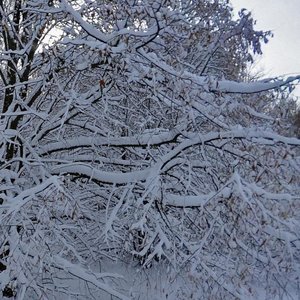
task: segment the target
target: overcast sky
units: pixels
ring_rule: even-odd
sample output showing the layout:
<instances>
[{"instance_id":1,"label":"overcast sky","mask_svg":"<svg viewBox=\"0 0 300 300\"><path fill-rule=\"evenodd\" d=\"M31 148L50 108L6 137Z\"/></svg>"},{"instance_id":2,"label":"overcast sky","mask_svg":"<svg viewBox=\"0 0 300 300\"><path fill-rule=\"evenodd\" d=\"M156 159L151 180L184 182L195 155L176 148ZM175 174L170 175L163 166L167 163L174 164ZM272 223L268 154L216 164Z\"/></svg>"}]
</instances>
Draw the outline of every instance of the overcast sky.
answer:
<instances>
[{"instance_id":1,"label":"overcast sky","mask_svg":"<svg viewBox=\"0 0 300 300\"><path fill-rule=\"evenodd\" d=\"M263 70L267 77L272 76L292 74L300 74L300 0L231 0L232 5L237 11L243 8L247 8L253 15L257 22L256 29L271 30L274 34L274 38L271 39L267 45L264 45L263 50L264 53L258 64L258 68ZM300 85L298 85L295 94L300 97Z\"/></svg>"}]
</instances>

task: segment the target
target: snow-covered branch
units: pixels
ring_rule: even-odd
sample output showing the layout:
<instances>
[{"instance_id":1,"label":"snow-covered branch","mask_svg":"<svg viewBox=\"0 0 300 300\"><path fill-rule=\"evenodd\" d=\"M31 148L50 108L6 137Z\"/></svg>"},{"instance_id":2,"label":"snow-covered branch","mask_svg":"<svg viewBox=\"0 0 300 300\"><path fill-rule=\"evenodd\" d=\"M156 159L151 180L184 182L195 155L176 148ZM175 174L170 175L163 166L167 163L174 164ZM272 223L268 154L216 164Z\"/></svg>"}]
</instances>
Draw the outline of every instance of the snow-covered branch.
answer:
<instances>
[{"instance_id":1,"label":"snow-covered branch","mask_svg":"<svg viewBox=\"0 0 300 300\"><path fill-rule=\"evenodd\" d=\"M233 19L230 5L225 1L145 0L141 1L121 0L101 1L77 0L0 0L0 183L0 298L32 299L67 298L82 300L110 297L122 299L201 299L262 298L256 291L255 280L270 297L287 294L288 290L298 286L300 237L299 213L300 177L300 142L293 118L297 110L297 103L288 97L288 90L300 80L300 76L250 81L246 70L254 54L260 54L271 32L257 31L251 14L242 10L237 20Z\"/></svg>"}]
</instances>

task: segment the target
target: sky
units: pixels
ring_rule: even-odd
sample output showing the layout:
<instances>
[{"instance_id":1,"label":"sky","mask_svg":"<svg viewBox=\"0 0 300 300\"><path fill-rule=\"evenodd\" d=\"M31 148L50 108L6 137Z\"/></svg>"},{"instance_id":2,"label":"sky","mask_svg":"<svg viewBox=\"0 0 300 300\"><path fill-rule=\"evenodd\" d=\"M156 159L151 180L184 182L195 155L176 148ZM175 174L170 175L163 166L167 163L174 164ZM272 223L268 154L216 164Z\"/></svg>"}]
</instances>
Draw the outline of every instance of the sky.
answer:
<instances>
[{"instance_id":1,"label":"sky","mask_svg":"<svg viewBox=\"0 0 300 300\"><path fill-rule=\"evenodd\" d=\"M300 0L230 0L236 12L243 8L250 10L257 21L256 29L263 30L271 30L275 36L269 41L269 43L263 46L263 55L257 63L257 70L262 71L265 75L265 77L269 77L281 75L295 75L300 74ZM300 98L300 82L294 92L294 95Z\"/></svg>"}]
</instances>

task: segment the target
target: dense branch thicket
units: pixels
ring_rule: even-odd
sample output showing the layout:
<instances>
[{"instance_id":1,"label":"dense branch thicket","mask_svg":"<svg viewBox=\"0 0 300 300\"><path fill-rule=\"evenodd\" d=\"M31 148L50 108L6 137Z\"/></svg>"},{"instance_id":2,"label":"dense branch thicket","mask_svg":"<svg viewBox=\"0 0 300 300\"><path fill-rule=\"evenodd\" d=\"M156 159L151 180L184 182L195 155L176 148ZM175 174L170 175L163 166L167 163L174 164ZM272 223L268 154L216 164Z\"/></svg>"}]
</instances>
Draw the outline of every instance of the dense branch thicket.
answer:
<instances>
[{"instance_id":1,"label":"dense branch thicket","mask_svg":"<svg viewBox=\"0 0 300 300\"><path fill-rule=\"evenodd\" d=\"M287 294L299 286L299 256L300 140L289 135L287 128L290 124L280 119L274 108L279 99L270 90L283 91L300 77L244 82L247 64L252 61L252 54L261 54L261 43L266 42L271 33L256 31L250 13L241 10L238 20L233 20L230 6L227 1L133 0L93 1L59 0L0 0L1 33L0 100L1 109L0 124L0 288L3 296L19 299L96 299L110 295L120 299L139 298L138 292L125 286L119 272L112 273L108 262L115 261L121 268L130 265L149 273L163 266L166 286L161 292L160 299L247 299L259 297L255 288L258 284L268 297ZM73 282L81 281L80 290ZM100 270L95 267L100 262Z\"/></svg>"}]
</instances>

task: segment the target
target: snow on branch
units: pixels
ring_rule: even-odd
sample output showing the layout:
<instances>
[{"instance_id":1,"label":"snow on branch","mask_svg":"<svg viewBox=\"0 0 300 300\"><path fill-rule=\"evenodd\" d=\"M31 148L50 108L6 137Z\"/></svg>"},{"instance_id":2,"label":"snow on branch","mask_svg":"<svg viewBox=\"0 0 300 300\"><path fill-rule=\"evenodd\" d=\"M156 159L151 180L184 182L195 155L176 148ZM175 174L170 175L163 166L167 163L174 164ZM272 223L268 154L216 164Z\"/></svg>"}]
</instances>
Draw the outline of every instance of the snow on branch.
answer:
<instances>
[{"instance_id":1,"label":"snow on branch","mask_svg":"<svg viewBox=\"0 0 300 300\"><path fill-rule=\"evenodd\" d=\"M72 275L80 279L90 283L102 290L119 299L125 300L129 300L130 298L118 292L111 287L107 284L100 281L100 279L109 278L122 278L122 276L115 274L101 273L97 274L96 272L91 272L80 266L69 262L69 261L59 256L54 256L53 261L56 265Z\"/></svg>"},{"instance_id":2,"label":"snow on branch","mask_svg":"<svg viewBox=\"0 0 300 300\"><path fill-rule=\"evenodd\" d=\"M298 283L300 238L299 233L299 143L291 119L297 107L296 103L288 100L286 91L300 80L300 76L266 79L248 83L247 68L253 53L262 53L261 44L267 42L270 32L257 31L251 14L242 10L237 21L233 19L231 7L224 1L188 1L174 0L112 1L70 0L0 1L1 31L0 116L0 296L20 299L73 297L80 299L100 299L103 294L116 298L198 299L259 298L252 283L257 279L265 291L282 296L287 286ZM164 290L157 296L148 291L150 285L157 287L163 275L168 280L160 282ZM138 280L131 278L127 271L132 268ZM112 261L120 275L111 274ZM137 288L132 285L141 285L141 273L147 281ZM262 93L273 89L277 92Z\"/></svg>"},{"instance_id":3,"label":"snow on branch","mask_svg":"<svg viewBox=\"0 0 300 300\"><path fill-rule=\"evenodd\" d=\"M164 205L178 207L203 207L212 199L216 197L218 197L223 198L223 197L227 198L232 190L228 187L225 187L219 191L215 192L211 192L207 194L197 195L184 195L168 194L164 194L163 197L163 201Z\"/></svg>"},{"instance_id":4,"label":"snow on branch","mask_svg":"<svg viewBox=\"0 0 300 300\"><path fill-rule=\"evenodd\" d=\"M109 43L107 42L112 38L108 35L110 34L104 34L102 33L93 26L85 21L79 13L65 0L61 0L61 5L63 6L63 10L71 15L78 24L91 36L104 43L105 44Z\"/></svg>"},{"instance_id":5,"label":"snow on branch","mask_svg":"<svg viewBox=\"0 0 300 300\"><path fill-rule=\"evenodd\" d=\"M149 133L137 136L127 137L119 137L115 138L105 137L80 137L71 139L67 139L60 142L50 143L41 147L39 151L40 155L43 155L58 151L65 150L69 150L75 148L88 147L99 146L122 147L137 147L158 146L167 143L175 142L177 136L181 133L180 126L168 132L157 134Z\"/></svg>"},{"instance_id":6,"label":"snow on branch","mask_svg":"<svg viewBox=\"0 0 300 300\"><path fill-rule=\"evenodd\" d=\"M4 219L8 216L9 216L16 213L27 203L33 199L38 195L42 193L47 193L51 187L53 187L58 190L61 190L60 184L60 180L58 176L51 176L51 177L47 179L43 182L42 183L24 191L20 193L20 194L13 198L7 198L7 199L6 203L1 205L0 209L5 211L3 218Z\"/></svg>"},{"instance_id":7,"label":"snow on branch","mask_svg":"<svg viewBox=\"0 0 300 300\"><path fill-rule=\"evenodd\" d=\"M91 179L96 181L114 184L124 184L132 182L136 182L145 180L150 176L157 175L168 170L172 165L167 164L185 150L194 146L218 140L223 141L227 139L246 139L262 145L267 145L279 143L283 143L289 145L300 146L300 140L295 138L287 138L274 133L252 130L247 131L243 129L238 129L226 132L213 132L203 135L196 133L187 133L184 135L187 139L183 141L172 150L160 158L158 162L152 166L143 170L139 170L131 172L122 173L116 172L107 172L98 170L90 165L78 162L79 163L62 164L52 168L52 174L60 174L65 173L80 174L90 178ZM175 197L173 199L174 203L176 203Z\"/></svg>"},{"instance_id":8,"label":"snow on branch","mask_svg":"<svg viewBox=\"0 0 300 300\"><path fill-rule=\"evenodd\" d=\"M180 130L173 130L169 132L157 135L147 134L139 136L128 137L110 138L101 137L97 138L82 137L78 137L74 139L65 140L61 142L50 143L40 148L39 155L45 155L54 152L64 150L70 150L76 148L99 146L120 147L134 147L159 146L163 144L176 142L176 138L180 135ZM241 138L248 139L255 138L260 139L256 141L262 144L267 144L280 142L285 144L294 145L300 145L300 141L296 138L289 138L270 132L254 131L241 129L239 130L234 130L223 132L214 132L204 135L196 133L186 133L182 132L182 134L190 140L185 147L220 139Z\"/></svg>"},{"instance_id":9,"label":"snow on branch","mask_svg":"<svg viewBox=\"0 0 300 300\"><path fill-rule=\"evenodd\" d=\"M275 79L272 81L265 81L265 80L254 82L238 82L230 80L219 80L213 77L204 76L200 76L196 74L192 73L188 71L180 72L176 71L173 67L165 62L161 61L155 53L147 53L141 49L137 51L145 58L150 61L154 64L159 68L173 76L174 76L182 80L186 80L199 86L211 92L224 93L252 94L258 93L274 89L277 89L283 86L286 86L290 84L295 81L300 81L300 75L296 76L291 76L284 80L279 79Z\"/></svg>"},{"instance_id":10,"label":"snow on branch","mask_svg":"<svg viewBox=\"0 0 300 300\"><path fill-rule=\"evenodd\" d=\"M101 171L87 164L81 163L72 163L70 164L64 164L57 166L52 169L52 174L61 174L65 173L78 174L83 175L93 180L106 183L115 184L124 184L141 181L146 179L155 168L151 168L140 171L128 172L127 173L107 172Z\"/></svg>"},{"instance_id":11,"label":"snow on branch","mask_svg":"<svg viewBox=\"0 0 300 300\"><path fill-rule=\"evenodd\" d=\"M296 76L288 77L286 80L276 79L270 82L263 81L265 80L254 82L237 82L224 80L220 81L215 81L215 83L210 86L210 90L214 92L229 93L251 94L258 93L274 89L277 89L281 87L286 86L290 84L295 81L300 81L300 75Z\"/></svg>"}]
</instances>

